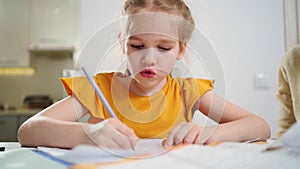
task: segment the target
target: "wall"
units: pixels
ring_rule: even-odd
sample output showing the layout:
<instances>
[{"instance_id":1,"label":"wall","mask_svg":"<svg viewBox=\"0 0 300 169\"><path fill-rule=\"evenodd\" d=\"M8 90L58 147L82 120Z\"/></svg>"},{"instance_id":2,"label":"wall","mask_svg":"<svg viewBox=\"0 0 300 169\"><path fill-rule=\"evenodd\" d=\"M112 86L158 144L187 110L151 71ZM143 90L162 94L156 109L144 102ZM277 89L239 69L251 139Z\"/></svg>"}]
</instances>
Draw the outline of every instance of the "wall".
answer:
<instances>
[{"instance_id":1,"label":"wall","mask_svg":"<svg viewBox=\"0 0 300 169\"><path fill-rule=\"evenodd\" d=\"M277 71L280 59L284 53L283 6L282 0L246 0L242 1L238 0L196 0L186 0L191 8L198 29L205 34L214 46L218 54L225 76L225 96L228 100L233 102L246 109L259 115L267 120L271 127L273 136L275 137L277 109L278 104L274 96L276 87ZM113 2L106 0L81 1L81 43L83 44L99 29L118 17L122 0L117 0ZM261 88L254 85L254 77L259 74L263 74L266 87Z\"/></svg>"},{"instance_id":2,"label":"wall","mask_svg":"<svg viewBox=\"0 0 300 169\"><path fill-rule=\"evenodd\" d=\"M280 0L269 1L271 0L251 0L246 1L232 0L228 1L214 0L208 1L202 0L192 6L197 6L197 10L192 11L197 17L196 21L201 29L209 38L215 47L219 55L224 70L225 76L226 97L231 101L259 115L267 120L271 126L273 137L276 129L276 120L278 104L274 96L276 88L277 72L280 60L283 55L284 51L283 8L283 2ZM264 74L269 85L269 88L256 88L254 84L254 76L261 73Z\"/></svg>"}]
</instances>

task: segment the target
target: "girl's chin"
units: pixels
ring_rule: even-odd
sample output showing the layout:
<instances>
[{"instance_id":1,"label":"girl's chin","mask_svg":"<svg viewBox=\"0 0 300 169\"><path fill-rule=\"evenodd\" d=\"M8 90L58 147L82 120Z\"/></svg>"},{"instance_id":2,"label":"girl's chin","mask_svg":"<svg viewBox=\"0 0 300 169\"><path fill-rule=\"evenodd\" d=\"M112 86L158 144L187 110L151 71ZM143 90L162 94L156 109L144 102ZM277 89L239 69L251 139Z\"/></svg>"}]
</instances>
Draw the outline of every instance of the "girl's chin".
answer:
<instances>
[{"instance_id":1,"label":"girl's chin","mask_svg":"<svg viewBox=\"0 0 300 169\"><path fill-rule=\"evenodd\" d=\"M146 88L158 88L156 87L161 88L158 86L160 86L165 82L165 78L158 78L157 76L152 78L144 77L140 77L142 76L135 78L135 81L140 85Z\"/></svg>"}]
</instances>

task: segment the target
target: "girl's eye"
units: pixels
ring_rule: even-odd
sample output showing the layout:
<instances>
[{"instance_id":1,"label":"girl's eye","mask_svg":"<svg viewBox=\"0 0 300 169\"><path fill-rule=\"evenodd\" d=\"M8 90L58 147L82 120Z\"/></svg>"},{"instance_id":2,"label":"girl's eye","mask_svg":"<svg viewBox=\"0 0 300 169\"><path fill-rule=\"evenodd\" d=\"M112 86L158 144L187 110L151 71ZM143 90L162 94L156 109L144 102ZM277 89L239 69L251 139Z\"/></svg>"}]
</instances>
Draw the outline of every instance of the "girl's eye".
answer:
<instances>
[{"instance_id":1,"label":"girl's eye","mask_svg":"<svg viewBox=\"0 0 300 169\"><path fill-rule=\"evenodd\" d=\"M144 45L139 45L131 44L131 47L137 49L143 49L144 47Z\"/></svg>"},{"instance_id":2,"label":"girl's eye","mask_svg":"<svg viewBox=\"0 0 300 169\"><path fill-rule=\"evenodd\" d=\"M159 47L157 48L161 51L168 51L172 48L164 47Z\"/></svg>"}]
</instances>

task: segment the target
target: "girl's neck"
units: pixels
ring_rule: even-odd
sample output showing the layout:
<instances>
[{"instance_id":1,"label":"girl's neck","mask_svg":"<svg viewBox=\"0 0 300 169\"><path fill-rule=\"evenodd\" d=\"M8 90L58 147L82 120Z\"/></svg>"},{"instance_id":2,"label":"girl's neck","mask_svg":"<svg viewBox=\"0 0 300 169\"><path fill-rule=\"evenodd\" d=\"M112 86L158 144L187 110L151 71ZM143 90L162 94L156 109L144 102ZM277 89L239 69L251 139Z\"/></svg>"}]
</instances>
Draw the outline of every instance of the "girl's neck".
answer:
<instances>
[{"instance_id":1,"label":"girl's neck","mask_svg":"<svg viewBox=\"0 0 300 169\"><path fill-rule=\"evenodd\" d=\"M135 94L133 95L144 96L148 96L155 95L155 94L160 92L163 88L165 85L167 80L166 79L162 80L159 84L153 87L145 87L140 85L136 80L132 79L131 82L129 89L130 93Z\"/></svg>"}]
</instances>

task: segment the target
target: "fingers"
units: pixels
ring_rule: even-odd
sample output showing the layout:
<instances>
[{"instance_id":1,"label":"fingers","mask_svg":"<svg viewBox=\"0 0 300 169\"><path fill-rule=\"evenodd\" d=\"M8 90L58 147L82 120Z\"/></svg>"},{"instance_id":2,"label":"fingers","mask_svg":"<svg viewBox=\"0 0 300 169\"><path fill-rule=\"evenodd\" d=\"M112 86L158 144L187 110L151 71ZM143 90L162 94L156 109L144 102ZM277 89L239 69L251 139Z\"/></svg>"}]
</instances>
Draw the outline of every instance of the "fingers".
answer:
<instances>
[{"instance_id":1,"label":"fingers","mask_svg":"<svg viewBox=\"0 0 300 169\"><path fill-rule=\"evenodd\" d=\"M133 129L130 128L123 123L116 119L112 119L108 125L108 127L111 127L114 132L110 133L112 134L112 137L116 144L118 144L118 148L128 149L134 147L138 141L138 138L134 132Z\"/></svg>"},{"instance_id":2,"label":"fingers","mask_svg":"<svg viewBox=\"0 0 300 169\"><path fill-rule=\"evenodd\" d=\"M110 148L125 149L133 148L137 143L138 142L138 138L132 129L127 126L117 119L110 118L103 121L99 123L95 124L87 125L89 126L86 131L92 143L102 147Z\"/></svg>"},{"instance_id":3,"label":"fingers","mask_svg":"<svg viewBox=\"0 0 300 169\"><path fill-rule=\"evenodd\" d=\"M109 131L110 136L112 140L114 146L110 146L110 148L117 148L128 149L134 147L138 141L138 138L134 132L133 129L130 128L120 121L116 119L109 119L109 121L105 127L107 127L107 129L105 130Z\"/></svg>"},{"instance_id":4,"label":"fingers","mask_svg":"<svg viewBox=\"0 0 300 169\"><path fill-rule=\"evenodd\" d=\"M198 140L195 140L199 137L198 136L202 135L201 134L200 135L201 131L200 127L199 127L195 125L189 132L186 136L183 141L184 144L196 144L200 143L196 141Z\"/></svg>"},{"instance_id":5,"label":"fingers","mask_svg":"<svg viewBox=\"0 0 300 169\"><path fill-rule=\"evenodd\" d=\"M198 144L197 139L199 139L201 134L202 128L192 123L181 123L172 129L167 138L162 143L164 147L169 147L173 145L182 144L180 143L189 144Z\"/></svg>"},{"instance_id":6,"label":"fingers","mask_svg":"<svg viewBox=\"0 0 300 169\"><path fill-rule=\"evenodd\" d=\"M138 139L138 138L135 133L133 129L128 127L128 126L123 123L120 121L116 119L111 119L111 123L108 124L110 125L118 131L131 139L134 140Z\"/></svg>"},{"instance_id":7,"label":"fingers","mask_svg":"<svg viewBox=\"0 0 300 169\"><path fill-rule=\"evenodd\" d=\"M184 123L180 123L180 124L176 126L171 130L169 134L165 140L163 140L163 143L162 143L164 147L169 147L173 145L175 145L175 143L174 138L176 134L183 124Z\"/></svg>"}]
</instances>

